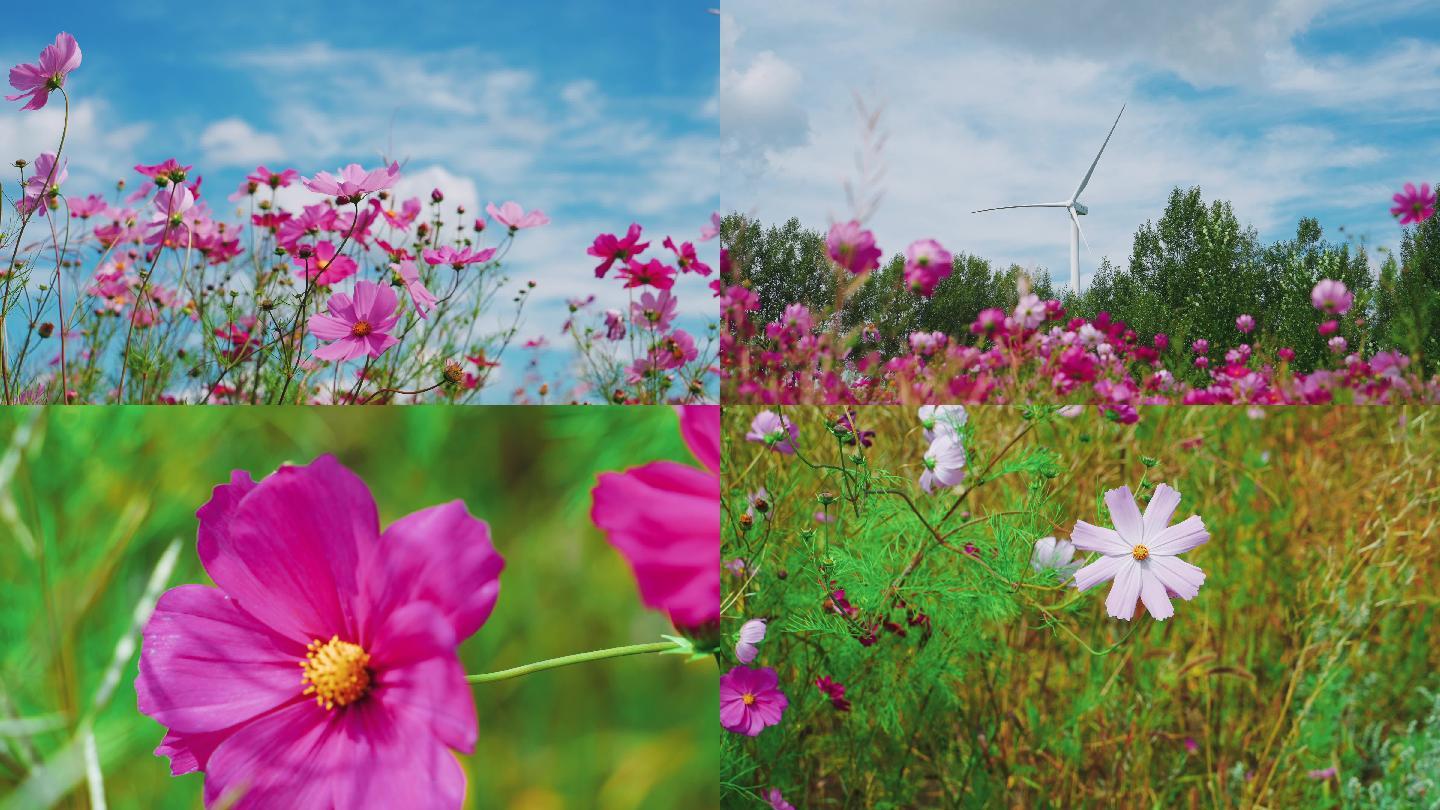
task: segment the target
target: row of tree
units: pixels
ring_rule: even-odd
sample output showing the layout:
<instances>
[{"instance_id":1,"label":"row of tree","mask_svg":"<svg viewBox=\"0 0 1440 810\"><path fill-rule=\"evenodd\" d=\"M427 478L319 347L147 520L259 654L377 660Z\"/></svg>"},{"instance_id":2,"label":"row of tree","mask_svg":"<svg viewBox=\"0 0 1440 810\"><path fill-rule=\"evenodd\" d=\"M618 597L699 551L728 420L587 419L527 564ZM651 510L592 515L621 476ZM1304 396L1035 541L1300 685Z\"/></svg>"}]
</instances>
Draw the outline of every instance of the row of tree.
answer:
<instances>
[{"instance_id":1,"label":"row of tree","mask_svg":"<svg viewBox=\"0 0 1440 810\"><path fill-rule=\"evenodd\" d=\"M1273 350L1285 345L1296 351L1296 366L1306 371L1323 364L1331 349L1316 327L1325 317L1311 305L1310 292L1320 279L1340 279L1355 295L1355 305L1338 333L1367 354L1394 348L1419 359L1432 371L1440 357L1440 216L1405 231L1399 254L1381 251L1378 278L1365 245L1326 239L1316 219L1300 219L1294 238L1264 245L1253 227L1242 226L1228 201L1205 202L1198 187L1173 190L1162 217L1137 229L1128 265L1117 266L1105 258L1082 296L1067 290L1057 295L1045 269L1031 271L1017 265L1002 268L979 256L956 253L952 273L928 299L912 294L902 284L903 256L895 255L860 285L836 311L836 302L849 278L836 273L826 257L825 234L804 228L796 218L771 228L734 213L724 220L721 233L730 258L732 282L745 281L760 297L762 322L777 319L787 304L800 301L816 313L833 312L829 328L851 329L871 323L880 333L873 345L888 356L905 352L911 331L963 332L986 308L1013 309L1022 275L1041 298L1060 297L1069 314L1093 318L1101 311L1127 323L1147 342L1158 332L1170 336L1171 352L1184 353L1196 338L1223 349L1245 340ZM1250 314L1258 324L1254 334L1242 337L1234 323L1240 314ZM1171 368L1188 367L1184 357L1172 357Z\"/></svg>"}]
</instances>

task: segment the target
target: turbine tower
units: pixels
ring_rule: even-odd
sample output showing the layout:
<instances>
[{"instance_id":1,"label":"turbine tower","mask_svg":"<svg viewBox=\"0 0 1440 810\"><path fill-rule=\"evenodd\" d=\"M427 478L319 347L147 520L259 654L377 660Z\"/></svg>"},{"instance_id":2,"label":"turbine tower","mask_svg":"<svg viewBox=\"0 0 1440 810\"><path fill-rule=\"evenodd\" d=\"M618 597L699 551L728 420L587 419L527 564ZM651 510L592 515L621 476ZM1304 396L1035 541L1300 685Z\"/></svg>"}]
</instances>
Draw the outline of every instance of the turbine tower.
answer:
<instances>
[{"instance_id":1,"label":"turbine tower","mask_svg":"<svg viewBox=\"0 0 1440 810\"><path fill-rule=\"evenodd\" d=\"M1079 201L1080 196L1087 186L1098 162L1125 109L1123 105L1113 124L1110 131L1086 174L1069 199L1060 202L1004 206L973 211L975 213L1022 208L1065 208L1071 221L1070 236L1070 272L1072 289L1078 294L1080 290L1079 259L1078 255L1080 239L1085 239L1086 249L1091 249L1081 229L1078 217L1089 214L1089 209Z\"/></svg>"}]
</instances>

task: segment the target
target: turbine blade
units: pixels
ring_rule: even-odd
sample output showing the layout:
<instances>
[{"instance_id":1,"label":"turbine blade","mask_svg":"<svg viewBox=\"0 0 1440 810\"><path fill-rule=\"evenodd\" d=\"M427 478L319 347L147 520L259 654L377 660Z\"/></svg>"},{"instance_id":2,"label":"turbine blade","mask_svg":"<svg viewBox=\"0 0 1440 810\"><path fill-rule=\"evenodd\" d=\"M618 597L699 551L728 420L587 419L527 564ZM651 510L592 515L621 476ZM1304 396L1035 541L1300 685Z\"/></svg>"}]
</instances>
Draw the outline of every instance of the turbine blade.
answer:
<instances>
[{"instance_id":1,"label":"turbine blade","mask_svg":"<svg viewBox=\"0 0 1440 810\"><path fill-rule=\"evenodd\" d=\"M1084 234L1076 213L1072 207L1068 212L1075 227L1085 244L1087 252L1093 252L1088 242L1088 239Z\"/></svg>"},{"instance_id":2,"label":"turbine blade","mask_svg":"<svg viewBox=\"0 0 1440 810\"><path fill-rule=\"evenodd\" d=\"M1035 204L1013 205L982 209L971 212L978 213L992 211L1025 208L1068 207L1069 202L1056 202L1054 203Z\"/></svg>"},{"instance_id":3,"label":"turbine blade","mask_svg":"<svg viewBox=\"0 0 1440 810\"><path fill-rule=\"evenodd\" d=\"M1100 150L1097 154L1089 169L1072 196L1072 200L1078 200L1080 195L1088 184L1101 156L1116 128L1125 108L1128 105L1122 105L1122 109L1116 118Z\"/></svg>"}]
</instances>

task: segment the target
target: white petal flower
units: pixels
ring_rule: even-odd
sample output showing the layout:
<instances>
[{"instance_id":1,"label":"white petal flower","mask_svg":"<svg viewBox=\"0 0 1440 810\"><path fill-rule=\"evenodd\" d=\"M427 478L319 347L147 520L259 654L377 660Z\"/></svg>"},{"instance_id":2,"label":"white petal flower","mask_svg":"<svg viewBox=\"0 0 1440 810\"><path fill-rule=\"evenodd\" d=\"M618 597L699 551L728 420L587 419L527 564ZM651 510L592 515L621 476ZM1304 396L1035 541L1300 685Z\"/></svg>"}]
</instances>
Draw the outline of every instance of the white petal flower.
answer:
<instances>
[{"instance_id":1,"label":"white petal flower","mask_svg":"<svg viewBox=\"0 0 1440 810\"><path fill-rule=\"evenodd\" d=\"M1106 601L1108 615L1129 621L1133 617L1137 604L1142 602L1154 619L1163 620L1175 614L1170 597L1193 599L1206 578L1202 569L1176 557L1208 541L1210 537L1200 517L1192 516L1174 525L1168 525L1181 498L1179 491L1160 483L1142 515L1128 486L1107 491L1104 498L1115 528L1111 529L1077 521L1071 535L1074 548L1101 553L1100 558L1076 572L1075 583L1082 591L1112 579L1114 583Z\"/></svg>"}]
</instances>

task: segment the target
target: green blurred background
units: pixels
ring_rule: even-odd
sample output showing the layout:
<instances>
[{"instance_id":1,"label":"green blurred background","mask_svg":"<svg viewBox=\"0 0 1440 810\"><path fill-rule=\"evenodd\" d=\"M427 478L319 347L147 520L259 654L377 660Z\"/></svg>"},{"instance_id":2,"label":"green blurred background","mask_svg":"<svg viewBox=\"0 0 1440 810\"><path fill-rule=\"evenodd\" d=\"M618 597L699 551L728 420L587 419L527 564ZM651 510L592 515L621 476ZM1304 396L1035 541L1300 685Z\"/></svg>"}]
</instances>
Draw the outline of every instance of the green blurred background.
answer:
<instances>
[{"instance_id":1,"label":"green blurred background","mask_svg":"<svg viewBox=\"0 0 1440 810\"><path fill-rule=\"evenodd\" d=\"M118 644L132 634L133 614L166 547L179 537L181 554L165 586L208 581L194 553L195 511L236 467L261 478L283 462L303 463L330 452L365 479L377 500L383 525L423 507L458 498L491 526L495 545L507 562L498 606L487 624L460 649L468 673L488 672L559 655L616 645L653 641L671 630L665 618L642 608L630 570L588 519L594 475L665 458L691 463L671 408L454 408L438 407L373 409L136 407L4 409L0 418L0 634L0 797L0 805L52 806L80 808L92 805L75 727L93 705ZM571 667L474 687L481 734L475 755L461 757L469 777L468 806L476 808L698 808L718 806L717 675L713 662L686 663L678 656L640 656ZM136 655L130 654L113 696L95 718L95 747L109 807L200 808L202 776L170 777L167 761L151 754L165 731L135 709ZM55 728L37 733L23 726L36 719Z\"/></svg>"}]
</instances>

